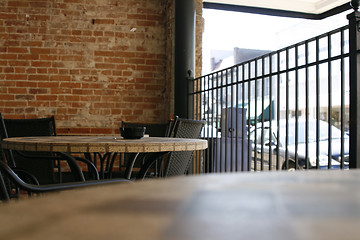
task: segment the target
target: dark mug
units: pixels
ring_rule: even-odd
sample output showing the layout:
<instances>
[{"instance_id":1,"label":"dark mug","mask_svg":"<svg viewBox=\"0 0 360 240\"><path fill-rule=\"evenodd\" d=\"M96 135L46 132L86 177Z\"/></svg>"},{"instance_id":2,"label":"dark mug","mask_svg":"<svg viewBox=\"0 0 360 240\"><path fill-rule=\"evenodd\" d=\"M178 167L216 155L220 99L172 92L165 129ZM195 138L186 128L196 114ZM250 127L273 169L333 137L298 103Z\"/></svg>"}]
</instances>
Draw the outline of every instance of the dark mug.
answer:
<instances>
[{"instance_id":1,"label":"dark mug","mask_svg":"<svg viewBox=\"0 0 360 240\"><path fill-rule=\"evenodd\" d=\"M143 137L145 133L146 127L120 127L120 131L121 135L124 139L139 139Z\"/></svg>"}]
</instances>

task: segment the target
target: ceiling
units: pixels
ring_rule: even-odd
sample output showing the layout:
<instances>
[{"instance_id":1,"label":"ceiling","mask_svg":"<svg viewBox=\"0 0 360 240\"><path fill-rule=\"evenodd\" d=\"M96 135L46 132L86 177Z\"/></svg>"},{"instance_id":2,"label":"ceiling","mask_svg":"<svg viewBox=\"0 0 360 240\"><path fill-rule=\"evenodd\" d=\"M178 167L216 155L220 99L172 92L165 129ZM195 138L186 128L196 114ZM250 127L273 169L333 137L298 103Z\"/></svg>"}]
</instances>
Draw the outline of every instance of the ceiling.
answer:
<instances>
[{"instance_id":1,"label":"ceiling","mask_svg":"<svg viewBox=\"0 0 360 240\"><path fill-rule=\"evenodd\" d=\"M204 7L217 9L239 11L245 11L249 10L251 12L256 10L261 11L261 10L267 12L271 11L275 13L299 14L299 13L310 18L315 18L322 15L334 12L334 10L340 12L345 10L350 9L350 0L204 0Z\"/></svg>"}]
</instances>

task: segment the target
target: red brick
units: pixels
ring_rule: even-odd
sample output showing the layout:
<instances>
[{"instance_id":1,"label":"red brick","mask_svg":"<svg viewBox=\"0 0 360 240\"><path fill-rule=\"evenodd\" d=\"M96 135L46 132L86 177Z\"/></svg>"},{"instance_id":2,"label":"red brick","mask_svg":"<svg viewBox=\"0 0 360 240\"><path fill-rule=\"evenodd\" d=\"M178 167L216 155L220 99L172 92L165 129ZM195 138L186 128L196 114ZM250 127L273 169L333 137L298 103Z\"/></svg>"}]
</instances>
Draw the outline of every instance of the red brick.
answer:
<instances>
[{"instance_id":1,"label":"red brick","mask_svg":"<svg viewBox=\"0 0 360 240\"><path fill-rule=\"evenodd\" d=\"M35 96L33 95L16 95L15 98L17 100L34 100L35 98ZM28 112L30 110L34 110L34 108L30 108L29 110L28 108Z\"/></svg>"},{"instance_id":2,"label":"red brick","mask_svg":"<svg viewBox=\"0 0 360 240\"><path fill-rule=\"evenodd\" d=\"M8 1L8 7L27 7L29 6L29 2L25 1Z\"/></svg>"},{"instance_id":3,"label":"red brick","mask_svg":"<svg viewBox=\"0 0 360 240\"><path fill-rule=\"evenodd\" d=\"M27 79L27 75L25 74L6 74L6 79L11 80L25 80Z\"/></svg>"},{"instance_id":4,"label":"red brick","mask_svg":"<svg viewBox=\"0 0 360 240\"><path fill-rule=\"evenodd\" d=\"M58 60L58 56L56 55L40 55L40 60L46 61L50 61L49 62L51 65L51 61Z\"/></svg>"},{"instance_id":5,"label":"red brick","mask_svg":"<svg viewBox=\"0 0 360 240\"><path fill-rule=\"evenodd\" d=\"M47 61L32 61L32 66L35 67L51 67L51 62Z\"/></svg>"},{"instance_id":6,"label":"red brick","mask_svg":"<svg viewBox=\"0 0 360 240\"><path fill-rule=\"evenodd\" d=\"M4 19L5 20L10 19L10 20L18 18L17 17L17 15L13 13L2 13L4 12L0 13L0 19Z\"/></svg>"},{"instance_id":7,"label":"red brick","mask_svg":"<svg viewBox=\"0 0 360 240\"><path fill-rule=\"evenodd\" d=\"M37 83L36 82L26 81L16 81L16 86L19 87L33 87L31 88L37 87Z\"/></svg>"},{"instance_id":8,"label":"red brick","mask_svg":"<svg viewBox=\"0 0 360 240\"><path fill-rule=\"evenodd\" d=\"M64 61L84 61L83 57L81 56L63 56L59 58L61 59L59 60Z\"/></svg>"},{"instance_id":9,"label":"red brick","mask_svg":"<svg viewBox=\"0 0 360 240\"><path fill-rule=\"evenodd\" d=\"M7 51L10 53L28 53L28 49L27 48L13 47L8 47Z\"/></svg>"},{"instance_id":10,"label":"red brick","mask_svg":"<svg viewBox=\"0 0 360 240\"><path fill-rule=\"evenodd\" d=\"M150 27L150 26L154 27L156 24L156 22L154 21L144 21L138 20L137 23L138 26L143 26Z\"/></svg>"},{"instance_id":11,"label":"red brick","mask_svg":"<svg viewBox=\"0 0 360 240\"><path fill-rule=\"evenodd\" d=\"M102 31L94 31L93 34L93 36L104 36L104 32Z\"/></svg>"},{"instance_id":12,"label":"red brick","mask_svg":"<svg viewBox=\"0 0 360 240\"><path fill-rule=\"evenodd\" d=\"M25 94L27 93L27 89L25 88L8 88L8 93L13 94Z\"/></svg>"},{"instance_id":13,"label":"red brick","mask_svg":"<svg viewBox=\"0 0 360 240\"><path fill-rule=\"evenodd\" d=\"M42 75L38 74L36 75L29 75L28 78L30 80L34 80L38 81L45 80L49 80L49 76L47 75Z\"/></svg>"},{"instance_id":14,"label":"red brick","mask_svg":"<svg viewBox=\"0 0 360 240\"><path fill-rule=\"evenodd\" d=\"M95 19L94 24L113 24L116 22L112 19Z\"/></svg>"},{"instance_id":15,"label":"red brick","mask_svg":"<svg viewBox=\"0 0 360 240\"><path fill-rule=\"evenodd\" d=\"M114 51L95 51L94 54L96 56L114 56Z\"/></svg>"},{"instance_id":16,"label":"red brick","mask_svg":"<svg viewBox=\"0 0 360 240\"><path fill-rule=\"evenodd\" d=\"M46 1L42 2L38 1L31 1L30 4L31 8L45 8L47 7L47 3Z\"/></svg>"},{"instance_id":17,"label":"red brick","mask_svg":"<svg viewBox=\"0 0 360 240\"><path fill-rule=\"evenodd\" d=\"M30 15L30 19L28 20L33 21L48 21L50 18L50 16L42 15ZM45 6L43 7L46 7L46 3L44 4Z\"/></svg>"},{"instance_id":18,"label":"red brick","mask_svg":"<svg viewBox=\"0 0 360 240\"><path fill-rule=\"evenodd\" d=\"M50 81L52 82L40 82L37 84L39 88L44 88L55 89L59 88L59 84L60 86L59 82L55 81Z\"/></svg>"},{"instance_id":19,"label":"red brick","mask_svg":"<svg viewBox=\"0 0 360 240\"><path fill-rule=\"evenodd\" d=\"M24 101L7 101L6 104L7 107L21 108L26 107L27 103L26 105L26 101L22 100ZM5 100L9 100L11 99L7 99Z\"/></svg>"},{"instance_id":20,"label":"red brick","mask_svg":"<svg viewBox=\"0 0 360 240\"><path fill-rule=\"evenodd\" d=\"M15 73L19 74L24 73L26 73L26 69L23 67L16 67L15 69Z\"/></svg>"},{"instance_id":21,"label":"red brick","mask_svg":"<svg viewBox=\"0 0 360 240\"><path fill-rule=\"evenodd\" d=\"M82 35L82 31L80 30L72 30L71 33L73 35Z\"/></svg>"},{"instance_id":22,"label":"red brick","mask_svg":"<svg viewBox=\"0 0 360 240\"><path fill-rule=\"evenodd\" d=\"M129 19L139 19L146 20L147 19L146 15L142 14L128 14L127 17Z\"/></svg>"},{"instance_id":23,"label":"red brick","mask_svg":"<svg viewBox=\"0 0 360 240\"><path fill-rule=\"evenodd\" d=\"M43 46L43 42L39 41L22 41L21 44L21 46L30 47L39 47Z\"/></svg>"},{"instance_id":24,"label":"red brick","mask_svg":"<svg viewBox=\"0 0 360 240\"><path fill-rule=\"evenodd\" d=\"M32 94L48 94L48 90L45 88L31 88L30 90L29 88L29 93Z\"/></svg>"},{"instance_id":25,"label":"red brick","mask_svg":"<svg viewBox=\"0 0 360 240\"><path fill-rule=\"evenodd\" d=\"M56 101L58 99L56 95L36 95L36 100L40 101L44 100L45 101Z\"/></svg>"},{"instance_id":26,"label":"red brick","mask_svg":"<svg viewBox=\"0 0 360 240\"><path fill-rule=\"evenodd\" d=\"M51 53L51 49L43 48L30 48L30 52L33 54L49 54Z\"/></svg>"},{"instance_id":27,"label":"red brick","mask_svg":"<svg viewBox=\"0 0 360 240\"><path fill-rule=\"evenodd\" d=\"M39 58L39 56L35 54L22 54L18 55L17 59L22 60L38 60Z\"/></svg>"},{"instance_id":28,"label":"red brick","mask_svg":"<svg viewBox=\"0 0 360 240\"><path fill-rule=\"evenodd\" d=\"M11 59L17 59L17 55L15 54L0 54L0 58L3 59L8 59L6 60Z\"/></svg>"},{"instance_id":29,"label":"red brick","mask_svg":"<svg viewBox=\"0 0 360 240\"><path fill-rule=\"evenodd\" d=\"M5 94L0 94L0 100L6 100L4 101L13 100L15 99L15 95Z\"/></svg>"},{"instance_id":30,"label":"red brick","mask_svg":"<svg viewBox=\"0 0 360 240\"><path fill-rule=\"evenodd\" d=\"M113 64L97 63L95 65L96 68L101 69L114 69L115 67L115 65Z\"/></svg>"}]
</instances>

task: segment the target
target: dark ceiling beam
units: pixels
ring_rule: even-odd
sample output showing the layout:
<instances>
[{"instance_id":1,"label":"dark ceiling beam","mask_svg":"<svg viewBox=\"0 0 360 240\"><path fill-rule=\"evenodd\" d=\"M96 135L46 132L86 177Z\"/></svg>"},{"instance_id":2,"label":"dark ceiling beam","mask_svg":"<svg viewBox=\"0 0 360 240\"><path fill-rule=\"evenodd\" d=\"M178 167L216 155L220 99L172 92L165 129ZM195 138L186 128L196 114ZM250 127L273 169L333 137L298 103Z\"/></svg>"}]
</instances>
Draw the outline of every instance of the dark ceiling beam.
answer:
<instances>
[{"instance_id":1,"label":"dark ceiling beam","mask_svg":"<svg viewBox=\"0 0 360 240\"><path fill-rule=\"evenodd\" d=\"M327 11L320 14L316 14L300 12L283 10L266 8L256 7L252 7L239 5L212 3L204 1L203 4L203 8L221 10L239 12L258 14L276 16L283 17L300 18L316 20L320 20L328 17L345 11L351 9L350 3L346 3Z\"/></svg>"}]
</instances>

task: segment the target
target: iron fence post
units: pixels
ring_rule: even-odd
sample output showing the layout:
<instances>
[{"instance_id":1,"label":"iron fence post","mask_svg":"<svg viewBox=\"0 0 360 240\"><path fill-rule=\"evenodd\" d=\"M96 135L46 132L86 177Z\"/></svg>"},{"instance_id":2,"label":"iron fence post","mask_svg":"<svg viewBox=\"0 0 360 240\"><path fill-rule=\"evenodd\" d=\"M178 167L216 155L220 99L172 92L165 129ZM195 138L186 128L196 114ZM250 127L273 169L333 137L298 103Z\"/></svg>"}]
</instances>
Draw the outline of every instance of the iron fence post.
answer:
<instances>
[{"instance_id":1,"label":"iron fence post","mask_svg":"<svg viewBox=\"0 0 360 240\"><path fill-rule=\"evenodd\" d=\"M359 52L360 46L360 33L359 29L360 13L358 12L359 4L359 0L352 0L351 4L354 10L355 11L347 16L349 23L349 45L350 67L350 114L349 123L350 135L349 168L360 168L360 154L358 150L360 151L360 113L359 109L360 105L360 98L357 96L360 92L360 56Z\"/></svg>"}]
</instances>

